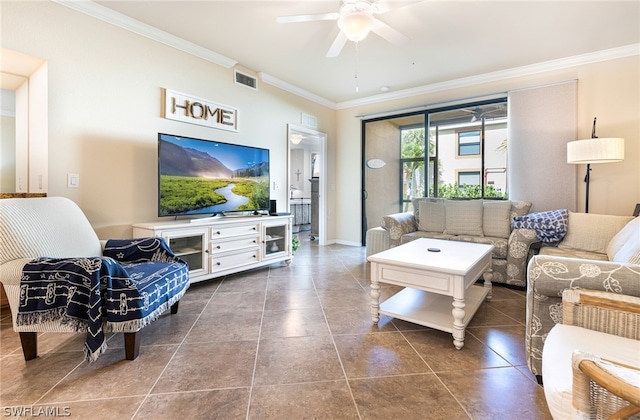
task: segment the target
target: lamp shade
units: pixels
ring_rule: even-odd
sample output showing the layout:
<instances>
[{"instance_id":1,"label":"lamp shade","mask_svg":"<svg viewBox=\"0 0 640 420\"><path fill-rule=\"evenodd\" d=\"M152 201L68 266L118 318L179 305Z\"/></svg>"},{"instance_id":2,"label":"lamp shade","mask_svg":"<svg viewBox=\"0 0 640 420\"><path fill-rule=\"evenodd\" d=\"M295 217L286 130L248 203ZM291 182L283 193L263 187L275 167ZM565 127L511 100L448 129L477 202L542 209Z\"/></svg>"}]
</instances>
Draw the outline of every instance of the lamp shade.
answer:
<instances>
[{"instance_id":1,"label":"lamp shade","mask_svg":"<svg viewBox=\"0 0 640 420\"><path fill-rule=\"evenodd\" d=\"M567 163L574 164L584 164L607 163L618 162L624 160L624 138L591 138L593 139L578 140L567 143Z\"/></svg>"}]
</instances>

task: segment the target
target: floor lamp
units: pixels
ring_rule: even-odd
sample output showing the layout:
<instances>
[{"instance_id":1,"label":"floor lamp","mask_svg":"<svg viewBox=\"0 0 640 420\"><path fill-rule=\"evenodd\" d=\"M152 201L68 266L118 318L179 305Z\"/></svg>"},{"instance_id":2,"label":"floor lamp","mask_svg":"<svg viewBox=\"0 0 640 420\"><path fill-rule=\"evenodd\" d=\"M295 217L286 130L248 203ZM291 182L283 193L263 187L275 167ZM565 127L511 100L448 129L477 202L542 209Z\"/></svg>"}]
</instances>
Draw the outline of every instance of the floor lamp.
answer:
<instances>
[{"instance_id":1,"label":"floor lamp","mask_svg":"<svg viewBox=\"0 0 640 420\"><path fill-rule=\"evenodd\" d=\"M574 164L587 164L587 168L586 175L584 179L586 183L586 195L585 212L589 213L589 187L591 164L600 163L610 163L622 161L624 158L624 138L598 138L595 134L596 118L594 118L592 133L592 139L578 140L567 143L567 163Z\"/></svg>"}]
</instances>

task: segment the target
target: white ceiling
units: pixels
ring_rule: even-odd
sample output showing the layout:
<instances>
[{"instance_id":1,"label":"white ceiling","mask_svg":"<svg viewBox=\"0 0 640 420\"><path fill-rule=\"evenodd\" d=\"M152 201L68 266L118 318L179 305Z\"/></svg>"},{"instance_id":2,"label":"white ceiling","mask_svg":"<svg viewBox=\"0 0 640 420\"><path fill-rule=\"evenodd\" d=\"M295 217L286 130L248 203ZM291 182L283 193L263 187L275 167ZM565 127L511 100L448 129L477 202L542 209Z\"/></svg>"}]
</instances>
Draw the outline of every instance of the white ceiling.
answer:
<instances>
[{"instance_id":1,"label":"white ceiling","mask_svg":"<svg viewBox=\"0 0 640 420\"><path fill-rule=\"evenodd\" d=\"M435 1L427 0L392 10L376 17L409 37L410 43L401 47L395 46L372 33L358 44L358 55L354 43L349 41L338 58L325 58L326 53L338 32L336 21L323 21L283 24L276 23L277 16L337 12L341 4L340 0L256 1L233 0L185 1L154 0L150 1L97 1L100 5L236 61L237 65L272 77L309 92L336 104L354 101L380 94L383 86L389 87L388 95L394 92L448 82L453 80L503 71L565 58L629 46L638 55L640 39L640 1L518 1L459 1L455 0ZM63 0L53 0L62 4L71 2Z\"/></svg>"}]
</instances>

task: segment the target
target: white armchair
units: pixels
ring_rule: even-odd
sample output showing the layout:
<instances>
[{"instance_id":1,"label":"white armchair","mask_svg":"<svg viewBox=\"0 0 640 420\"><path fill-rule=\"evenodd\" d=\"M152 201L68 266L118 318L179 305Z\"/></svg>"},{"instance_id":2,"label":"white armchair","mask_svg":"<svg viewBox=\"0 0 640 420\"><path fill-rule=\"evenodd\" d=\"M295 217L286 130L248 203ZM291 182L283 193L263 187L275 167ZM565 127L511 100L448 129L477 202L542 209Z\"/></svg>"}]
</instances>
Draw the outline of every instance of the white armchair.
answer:
<instances>
[{"instance_id":1,"label":"white armchair","mask_svg":"<svg viewBox=\"0 0 640 420\"><path fill-rule=\"evenodd\" d=\"M89 361L95 360L106 348L105 332L125 332L125 359L132 360L138 356L140 343L138 331L169 308L176 314L179 301L189 286L188 267L186 263L173 255L161 238L110 241L103 251L102 244L81 209L71 200L60 197L16 198L0 200L0 281L6 292L11 311L14 331L19 332L25 360L37 357L37 334L45 332L86 332L85 352ZM37 263L51 269L35 269Z\"/></svg>"}]
</instances>

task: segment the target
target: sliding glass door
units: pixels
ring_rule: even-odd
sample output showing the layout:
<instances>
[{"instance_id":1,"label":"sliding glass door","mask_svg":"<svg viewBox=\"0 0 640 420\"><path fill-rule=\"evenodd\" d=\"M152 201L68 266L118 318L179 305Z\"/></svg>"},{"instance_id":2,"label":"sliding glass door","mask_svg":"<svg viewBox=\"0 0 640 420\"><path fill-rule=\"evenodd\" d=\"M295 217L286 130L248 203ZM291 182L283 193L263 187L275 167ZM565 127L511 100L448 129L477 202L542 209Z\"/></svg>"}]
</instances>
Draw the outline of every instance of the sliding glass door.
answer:
<instances>
[{"instance_id":1,"label":"sliding glass door","mask_svg":"<svg viewBox=\"0 0 640 420\"><path fill-rule=\"evenodd\" d=\"M363 243L368 229L379 226L384 215L412 210L412 199L427 196L453 198L483 198L508 199L507 172L507 110L506 97L501 99L447 107L390 117L362 121L363 178L362 233Z\"/></svg>"},{"instance_id":2,"label":"sliding glass door","mask_svg":"<svg viewBox=\"0 0 640 420\"><path fill-rule=\"evenodd\" d=\"M416 115L408 115L392 118L364 121L362 126L363 134L363 233L370 227L380 226L382 216L403 211L408 208L411 199L418 194L423 197L425 184L424 169L425 158L424 149L424 112ZM411 159L404 159L403 156L411 156Z\"/></svg>"}]
</instances>

